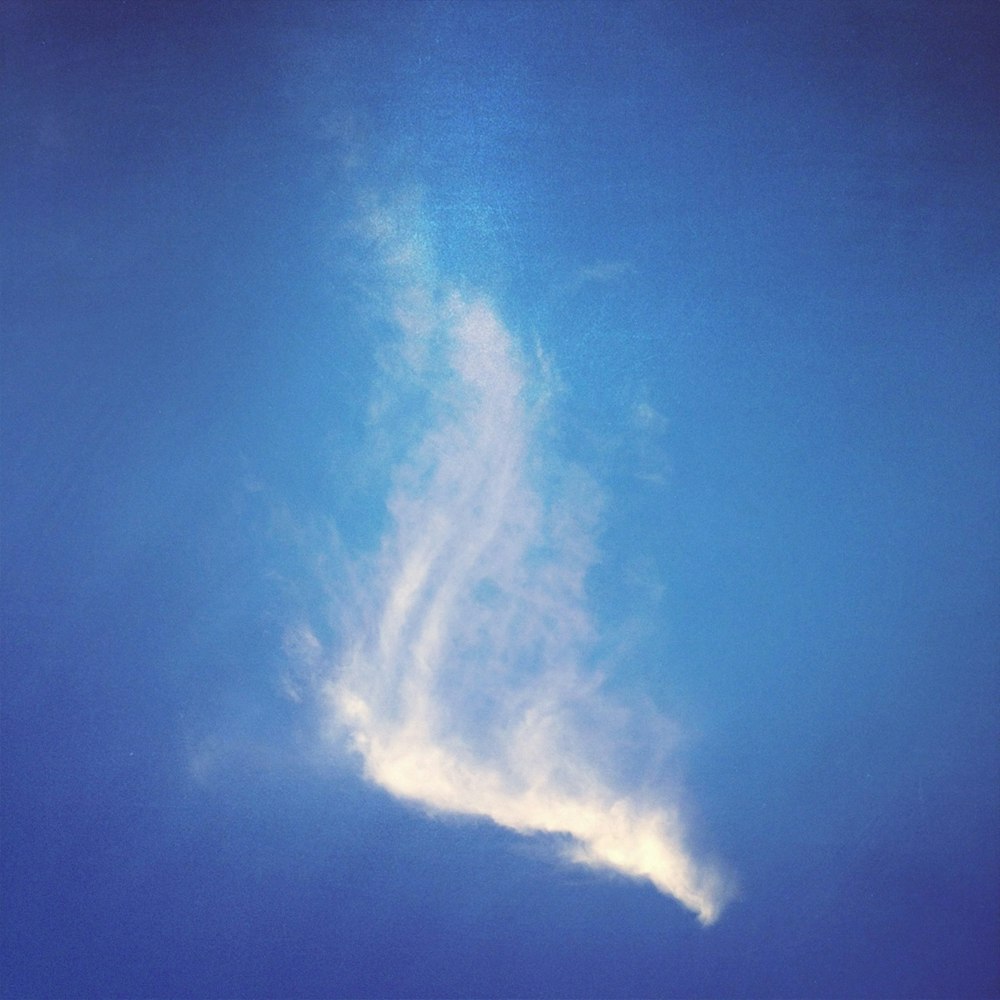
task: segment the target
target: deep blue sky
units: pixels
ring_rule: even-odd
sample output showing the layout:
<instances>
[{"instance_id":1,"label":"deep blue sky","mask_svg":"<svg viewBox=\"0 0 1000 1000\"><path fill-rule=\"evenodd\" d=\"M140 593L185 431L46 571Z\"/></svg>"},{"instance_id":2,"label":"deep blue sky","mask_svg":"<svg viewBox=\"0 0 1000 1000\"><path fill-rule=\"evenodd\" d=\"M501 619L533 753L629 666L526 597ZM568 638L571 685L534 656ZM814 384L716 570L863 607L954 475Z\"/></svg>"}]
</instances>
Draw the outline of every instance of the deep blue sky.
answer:
<instances>
[{"instance_id":1,"label":"deep blue sky","mask_svg":"<svg viewBox=\"0 0 1000 1000\"><path fill-rule=\"evenodd\" d=\"M1000 291L1000 20L993 3L830 3L508 4L11 3L3 6L0 469L2 994L7 997L521 996L1000 997ZM370 787L319 739L317 707L285 697L287 628L323 609L385 527L390 470L372 457L370 407L391 344L358 214L369 199L418 201L437 267L454 286L484 292L529 354L540 343L558 376L547 441L601 484L604 503L588 594L610 685L622 700L654 705L685 732L676 758L697 846L733 871L741 893L712 928L648 886L555 863L545 845L479 822L434 820Z\"/></svg>"}]
</instances>

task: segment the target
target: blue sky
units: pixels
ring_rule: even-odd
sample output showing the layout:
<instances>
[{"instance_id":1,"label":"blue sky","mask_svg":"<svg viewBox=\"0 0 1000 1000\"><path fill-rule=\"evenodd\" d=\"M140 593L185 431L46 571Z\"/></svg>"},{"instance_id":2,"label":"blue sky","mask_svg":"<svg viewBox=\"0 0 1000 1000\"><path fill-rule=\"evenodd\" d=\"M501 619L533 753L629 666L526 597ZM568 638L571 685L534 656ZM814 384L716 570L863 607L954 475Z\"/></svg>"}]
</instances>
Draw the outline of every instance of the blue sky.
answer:
<instances>
[{"instance_id":1,"label":"blue sky","mask_svg":"<svg viewBox=\"0 0 1000 1000\"><path fill-rule=\"evenodd\" d=\"M998 219L997 16L989 3L169 4L18 2L3 8L5 121L0 462L2 666L2 995L12 997L546 996L983 997L1000 996L1000 741Z\"/></svg>"}]
</instances>

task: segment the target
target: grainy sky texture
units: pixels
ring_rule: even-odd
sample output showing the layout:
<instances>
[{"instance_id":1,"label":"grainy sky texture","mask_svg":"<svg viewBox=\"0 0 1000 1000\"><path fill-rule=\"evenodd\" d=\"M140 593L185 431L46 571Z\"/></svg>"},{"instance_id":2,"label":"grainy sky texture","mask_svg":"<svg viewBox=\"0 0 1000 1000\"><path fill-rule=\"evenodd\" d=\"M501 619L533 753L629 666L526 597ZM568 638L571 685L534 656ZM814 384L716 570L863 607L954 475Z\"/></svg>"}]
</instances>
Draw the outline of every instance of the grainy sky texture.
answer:
<instances>
[{"instance_id":1,"label":"grainy sky texture","mask_svg":"<svg viewBox=\"0 0 1000 1000\"><path fill-rule=\"evenodd\" d=\"M23 3L0 7L3 118L0 331L0 992L5 997L990 997L1000 995L1000 404L998 18L994 4L974 2L510 3Z\"/></svg>"}]
</instances>

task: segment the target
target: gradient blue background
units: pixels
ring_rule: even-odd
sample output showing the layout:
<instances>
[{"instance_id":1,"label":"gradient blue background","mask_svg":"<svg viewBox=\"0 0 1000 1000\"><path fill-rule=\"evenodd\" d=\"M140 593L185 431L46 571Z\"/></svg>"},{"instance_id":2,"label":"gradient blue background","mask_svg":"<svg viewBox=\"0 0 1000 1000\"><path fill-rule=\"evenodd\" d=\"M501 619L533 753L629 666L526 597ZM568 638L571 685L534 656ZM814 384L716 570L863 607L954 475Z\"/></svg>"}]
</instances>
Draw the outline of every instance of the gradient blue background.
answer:
<instances>
[{"instance_id":1,"label":"gradient blue background","mask_svg":"<svg viewBox=\"0 0 1000 1000\"><path fill-rule=\"evenodd\" d=\"M1000 16L992 3L342 4L13 3L3 5L2 434L2 937L0 983L4 997L524 996L987 997L1000 995L1000 576L1000 293ZM433 821L382 796L315 749L311 711L282 697L283 630L339 585L329 523L350 552L370 547L384 521L385 478L362 455L366 409L387 332L366 305L364 252L352 228L361 191L421 190L443 273L490 293L510 328L550 352L565 387L556 404L558 446L601 480L608 500L590 594L610 644L628 634L633 650L612 682L625 697L647 695L688 731L681 757L699 844L737 872L742 895L711 929L648 887L553 864L538 844L481 824ZM666 418L655 436L633 426L642 401Z\"/></svg>"}]
</instances>

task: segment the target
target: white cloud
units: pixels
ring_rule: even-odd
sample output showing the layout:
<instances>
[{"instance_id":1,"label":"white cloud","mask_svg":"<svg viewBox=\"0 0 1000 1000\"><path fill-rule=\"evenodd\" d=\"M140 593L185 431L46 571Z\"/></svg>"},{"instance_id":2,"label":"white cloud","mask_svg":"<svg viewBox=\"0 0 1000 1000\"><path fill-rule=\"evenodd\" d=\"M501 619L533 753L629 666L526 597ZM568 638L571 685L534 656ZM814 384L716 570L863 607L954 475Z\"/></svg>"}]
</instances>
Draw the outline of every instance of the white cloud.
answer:
<instances>
[{"instance_id":1,"label":"white cloud","mask_svg":"<svg viewBox=\"0 0 1000 1000\"><path fill-rule=\"evenodd\" d=\"M424 390L425 423L414 447L396 470L389 503L390 521L354 612L344 623L343 654L322 687L332 733L346 734L369 779L394 795L435 811L483 817L517 832L556 834L573 861L648 880L710 923L719 915L727 890L719 873L691 857L677 804L629 786L614 763L616 746L635 739L628 716L603 693L600 680L584 668L597 630L585 602L584 579L596 553L592 536L601 500L589 477L543 453L538 431L549 395L542 365L527 356L486 299L447 288L434 274L415 211L391 213L374 205L369 230L387 267L391 314L401 334L393 379ZM302 631L290 643L315 662L315 638ZM383 407L380 420L394 419Z\"/></svg>"}]
</instances>

